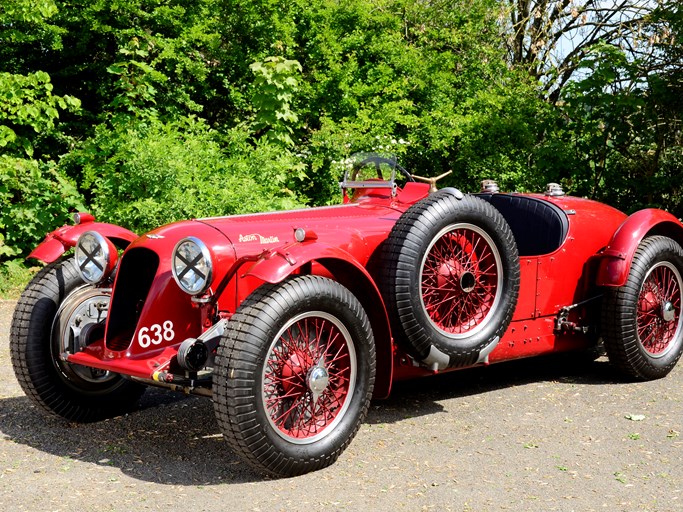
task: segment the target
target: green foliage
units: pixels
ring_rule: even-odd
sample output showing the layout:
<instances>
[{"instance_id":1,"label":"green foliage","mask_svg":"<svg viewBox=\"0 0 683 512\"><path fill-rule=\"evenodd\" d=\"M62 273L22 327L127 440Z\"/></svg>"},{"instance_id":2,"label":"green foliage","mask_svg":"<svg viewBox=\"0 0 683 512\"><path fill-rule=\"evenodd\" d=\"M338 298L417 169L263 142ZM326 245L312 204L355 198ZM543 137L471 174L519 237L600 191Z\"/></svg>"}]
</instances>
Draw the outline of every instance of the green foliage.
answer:
<instances>
[{"instance_id":1,"label":"green foliage","mask_svg":"<svg viewBox=\"0 0 683 512\"><path fill-rule=\"evenodd\" d=\"M602 200L630 212L642 208L656 206L669 208L677 212L681 211L679 179L681 146L667 147L661 131L660 103L658 78L643 72L641 61L629 59L623 50L607 45L596 45L580 65L587 71L586 77L567 86L563 110L569 121L567 128L568 143L575 153L570 156L573 161L584 163L565 178L574 193Z\"/></svg>"},{"instance_id":2,"label":"green foliage","mask_svg":"<svg viewBox=\"0 0 683 512\"><path fill-rule=\"evenodd\" d=\"M297 89L298 82L296 76L302 69L298 61L288 60L281 57L268 57L262 61L253 63L250 67L256 77L253 84L255 90L252 102L256 111L253 129L257 134L264 133L267 140L286 147L292 147L294 143L291 137L294 131L294 127L298 120L298 116L292 109L293 96Z\"/></svg>"},{"instance_id":3,"label":"green foliage","mask_svg":"<svg viewBox=\"0 0 683 512\"><path fill-rule=\"evenodd\" d=\"M522 74L500 88L490 87L475 94L459 107L453 118L459 130L459 151L456 157L456 167L464 169L468 178L475 186L485 179L495 179L502 190L541 191L545 184L556 179L556 168L546 165L544 147L551 142L545 133L555 120L553 110L536 95L536 89ZM530 172L534 168L538 172Z\"/></svg>"},{"instance_id":4,"label":"green foliage","mask_svg":"<svg viewBox=\"0 0 683 512\"><path fill-rule=\"evenodd\" d=\"M94 124L102 121L101 116L112 107L112 101L116 98L123 100L131 87L135 90L133 97L144 101L136 105L141 109L151 104L136 77L143 77L146 87L153 86L154 105L162 115L183 115L189 112L196 113L202 109L201 103L211 103L217 107L226 102L225 85L230 81L220 60L224 51L217 30L216 0L153 2L142 0L55 0L60 12L52 20L65 30L63 38L65 51L49 53L42 63L42 68L52 76L57 91L70 91L74 95L83 99L85 108L94 118ZM87 132L87 128L79 125L76 129ZM115 108L126 105L114 104Z\"/></svg>"},{"instance_id":5,"label":"green foliage","mask_svg":"<svg viewBox=\"0 0 683 512\"><path fill-rule=\"evenodd\" d=\"M265 142L254 146L248 143L249 133L243 129L235 129L222 136L197 118L187 118L165 123L152 115L142 119L110 127L100 126L94 138L64 161L64 165L83 165L85 179L83 185L91 191L91 209L100 219L125 226L137 232L143 232L163 224L186 218L232 214L266 210L291 208L300 204L288 186L289 177L288 170L295 166L290 157L276 146Z\"/></svg>"},{"instance_id":6,"label":"green foliage","mask_svg":"<svg viewBox=\"0 0 683 512\"><path fill-rule=\"evenodd\" d=\"M52 94L52 86L49 75L41 71L27 75L20 75L0 72L0 147L8 154L22 155L30 157L34 156L34 140L37 135L49 133L55 129L55 122L59 117L58 108L76 110L80 105L79 100L71 96L56 96Z\"/></svg>"},{"instance_id":7,"label":"green foliage","mask_svg":"<svg viewBox=\"0 0 683 512\"><path fill-rule=\"evenodd\" d=\"M497 39L496 21L488 7L491 3L460 0L425 4L403 1L385 1L371 4L363 1L335 2L308 2L298 17L301 43L294 53L303 65L306 84L302 86L300 116L307 132L300 135L310 169L308 183L302 184L302 189L314 204L336 200L336 192L332 184L339 178L329 162L340 160L357 151L379 150L396 152L405 166L419 174L432 175L451 169L455 171L450 183L469 189L476 187L473 169L482 166L479 152L466 137L464 129L473 121L468 116L468 103L476 96L486 96L493 101L512 104L517 91L506 89L506 84L514 84L520 77L506 67L501 51L494 46ZM497 114L492 110L480 116L484 146L489 151L504 150L484 131L484 117ZM464 151L475 161L458 158ZM524 124L532 117L513 121Z\"/></svg>"},{"instance_id":8,"label":"green foliage","mask_svg":"<svg viewBox=\"0 0 683 512\"><path fill-rule=\"evenodd\" d=\"M42 71L20 74L0 69L0 259L6 271L11 259L28 254L47 232L66 220L68 209L82 204L74 186L56 170L50 153L48 141L63 138L56 127L61 112L76 112L81 104L71 95L54 95L50 76ZM53 1L13 0L5 3L0 8L0 38L5 44L0 53L10 53L8 47L24 50L29 46L42 40L54 43L59 31L46 24L45 19L57 13ZM10 69L23 58L17 51L3 63L3 69Z\"/></svg>"},{"instance_id":9,"label":"green foliage","mask_svg":"<svg viewBox=\"0 0 683 512\"><path fill-rule=\"evenodd\" d=\"M46 19L56 14L57 8L53 0L4 0L1 13L4 22L22 22L40 24Z\"/></svg>"},{"instance_id":10,"label":"green foliage","mask_svg":"<svg viewBox=\"0 0 683 512\"><path fill-rule=\"evenodd\" d=\"M118 77L114 85L115 94L110 104L112 111L116 113L125 113L129 115L148 114L157 112L150 107L156 103L155 98L158 85L167 81L167 77L156 70L145 61L149 56L148 49L141 48L141 43L137 38L133 38L127 48L120 49L119 53L127 59L113 64L107 68L107 72Z\"/></svg>"},{"instance_id":11,"label":"green foliage","mask_svg":"<svg viewBox=\"0 0 683 512\"><path fill-rule=\"evenodd\" d=\"M21 260L16 259L4 262L0 266L0 298L5 299L12 299L16 300L39 267L29 267Z\"/></svg>"},{"instance_id":12,"label":"green foliage","mask_svg":"<svg viewBox=\"0 0 683 512\"><path fill-rule=\"evenodd\" d=\"M0 155L0 261L20 255L27 255L44 236L48 232L67 221L69 208L84 208L74 185L57 171L52 164L29 159Z\"/></svg>"},{"instance_id":13,"label":"green foliage","mask_svg":"<svg viewBox=\"0 0 683 512\"><path fill-rule=\"evenodd\" d=\"M47 21L59 11L54 0L3 0L0 10L0 70L15 73L24 73L32 52L48 49L53 49L57 50L61 48L61 37L64 32L61 28Z\"/></svg>"},{"instance_id":14,"label":"green foliage","mask_svg":"<svg viewBox=\"0 0 683 512\"><path fill-rule=\"evenodd\" d=\"M501 27L500 0L439 0L421 3L407 0L167 0L6 0L0 7L0 135L2 203L0 260L25 255L38 238L61 223L67 208L83 203L101 218L141 231L181 218L337 202L339 169L332 164L358 151L393 152L408 170L428 176L454 171L442 184L476 192L481 178L497 179L503 189L539 191L547 181L561 181L571 193L599 198L627 210L649 205L666 206L683 215L683 196L680 189L681 157L681 8L662 1L642 29L654 51L642 57L605 44L598 45L578 63L582 75L567 87L559 103L543 100L549 77L535 78L509 62ZM22 214L22 227L9 226L15 211Z\"/></svg>"}]
</instances>

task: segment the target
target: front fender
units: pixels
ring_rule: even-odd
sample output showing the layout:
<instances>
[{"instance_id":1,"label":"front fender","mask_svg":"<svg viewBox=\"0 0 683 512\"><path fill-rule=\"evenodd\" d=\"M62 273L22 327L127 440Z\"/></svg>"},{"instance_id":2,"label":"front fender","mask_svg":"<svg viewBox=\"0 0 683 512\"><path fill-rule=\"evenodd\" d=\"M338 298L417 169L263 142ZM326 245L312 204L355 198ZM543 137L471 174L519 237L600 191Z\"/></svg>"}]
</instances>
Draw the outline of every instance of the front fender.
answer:
<instances>
[{"instance_id":1,"label":"front fender","mask_svg":"<svg viewBox=\"0 0 683 512\"><path fill-rule=\"evenodd\" d=\"M667 212L657 209L645 209L634 213L625 220L616 231L607 247L601 254L597 278L597 284L601 286L608 286L617 287L622 286L626 283L636 249L643 239L649 235L666 235L680 243L683 243L683 224L675 217Z\"/></svg>"},{"instance_id":2,"label":"front fender","mask_svg":"<svg viewBox=\"0 0 683 512\"><path fill-rule=\"evenodd\" d=\"M304 265L313 261L330 258L343 260L349 262L364 273L370 279L369 275L362 265L349 253L337 247L317 242L301 243L291 244L275 249L264 255L248 269L245 275L252 276L269 283L278 283Z\"/></svg>"},{"instance_id":3,"label":"front fender","mask_svg":"<svg viewBox=\"0 0 683 512\"><path fill-rule=\"evenodd\" d=\"M334 279L349 289L360 302L369 317L375 341L376 355L376 374L373 398L385 398L389 396L393 377L393 348L390 325L384 301L375 282L364 266L357 261L350 253L338 247L316 242L304 243L285 246L270 252L248 269L245 275L252 276L269 283L277 283L308 263L317 262L330 272Z\"/></svg>"},{"instance_id":4,"label":"front fender","mask_svg":"<svg viewBox=\"0 0 683 512\"><path fill-rule=\"evenodd\" d=\"M119 247L124 247L134 240L138 238L136 234L129 230L119 226L107 223L95 222L93 217L88 215L81 215L81 217L87 219L76 225L65 225L46 235L45 239L29 254L27 258L34 258L42 261L48 263L55 261L65 252L76 245L77 241L81 234L87 231L95 231L112 240L115 245Z\"/></svg>"}]
</instances>

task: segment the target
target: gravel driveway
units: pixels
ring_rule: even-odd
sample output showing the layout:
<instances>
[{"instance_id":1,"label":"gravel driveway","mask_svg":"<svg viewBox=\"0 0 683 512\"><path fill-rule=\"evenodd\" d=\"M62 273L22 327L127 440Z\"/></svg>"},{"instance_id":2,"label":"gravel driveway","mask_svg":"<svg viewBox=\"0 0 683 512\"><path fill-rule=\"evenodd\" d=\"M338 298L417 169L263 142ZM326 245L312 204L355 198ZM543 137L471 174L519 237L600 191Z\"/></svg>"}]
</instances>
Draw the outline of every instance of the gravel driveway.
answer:
<instances>
[{"instance_id":1,"label":"gravel driveway","mask_svg":"<svg viewBox=\"0 0 683 512\"><path fill-rule=\"evenodd\" d=\"M631 383L621 382L603 358L593 363L579 363L563 358L524 361L452 373L396 386L390 400L373 402L369 417L350 446L333 466L315 473L291 479L271 480L253 472L231 453L219 434L210 401L151 389L144 395L139 412L100 423L81 425L45 418L24 396L12 372L7 341L14 302L1 301L0 312L0 509L11 511L144 511L148 510L237 511L402 510L477 511L683 511L683 364L659 382Z\"/></svg>"}]
</instances>

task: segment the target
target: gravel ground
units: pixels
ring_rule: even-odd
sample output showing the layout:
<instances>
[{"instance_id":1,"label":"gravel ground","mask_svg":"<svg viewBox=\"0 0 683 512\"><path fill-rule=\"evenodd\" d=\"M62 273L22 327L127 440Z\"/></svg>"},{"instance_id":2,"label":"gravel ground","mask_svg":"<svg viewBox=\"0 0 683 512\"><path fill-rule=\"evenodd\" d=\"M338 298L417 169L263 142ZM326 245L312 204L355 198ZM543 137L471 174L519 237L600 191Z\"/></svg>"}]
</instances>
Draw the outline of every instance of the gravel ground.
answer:
<instances>
[{"instance_id":1,"label":"gravel ground","mask_svg":"<svg viewBox=\"0 0 683 512\"><path fill-rule=\"evenodd\" d=\"M347 510L534 511L683 511L683 364L662 380L644 383L622 383L603 358L593 363L579 363L563 358L529 360L452 373L396 386L390 400L372 402L370 414L354 441L333 467L294 479L265 479L238 460L221 439L209 400L149 389L138 412L108 421L84 425L65 423L44 417L23 394L10 367L8 336L14 301L1 301L0 312L0 509L15 511L114 511L181 510L292 511Z\"/></svg>"}]
</instances>

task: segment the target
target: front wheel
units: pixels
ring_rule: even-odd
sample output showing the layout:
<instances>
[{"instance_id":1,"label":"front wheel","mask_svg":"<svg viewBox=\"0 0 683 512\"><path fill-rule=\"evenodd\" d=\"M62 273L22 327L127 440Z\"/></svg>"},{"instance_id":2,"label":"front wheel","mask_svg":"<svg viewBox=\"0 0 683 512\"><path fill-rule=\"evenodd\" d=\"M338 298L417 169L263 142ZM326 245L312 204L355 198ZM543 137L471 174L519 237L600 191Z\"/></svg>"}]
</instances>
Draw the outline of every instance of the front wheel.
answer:
<instances>
[{"instance_id":1,"label":"front wheel","mask_svg":"<svg viewBox=\"0 0 683 512\"><path fill-rule=\"evenodd\" d=\"M78 365L72 365L62 360L62 353L81 349L81 341L97 331L103 335L110 299L110 291L84 284L77 271L73 258L64 258L45 266L31 281L18 301L13 317L10 333L11 359L16 377L27 396L47 412L75 422L89 422L111 417L126 411L134 406L144 390L144 386L129 381L116 374Z\"/></svg>"},{"instance_id":2,"label":"front wheel","mask_svg":"<svg viewBox=\"0 0 683 512\"><path fill-rule=\"evenodd\" d=\"M638 380L660 379L671 371L683 353L683 317L681 313L683 286L683 250L677 242L665 236L652 236L644 239L636 250L625 286L608 290L604 302L602 323L604 327L603 335L606 351L611 362L627 375Z\"/></svg>"},{"instance_id":3,"label":"front wheel","mask_svg":"<svg viewBox=\"0 0 683 512\"><path fill-rule=\"evenodd\" d=\"M354 437L367 413L375 378L375 353L373 336L367 316L357 299L339 283L316 276L299 276L278 284L266 284L255 291L238 309L231 319L217 352L214 388L214 406L217 419L226 440L234 450L257 469L276 476L293 476L323 468L333 463Z\"/></svg>"}]
</instances>

